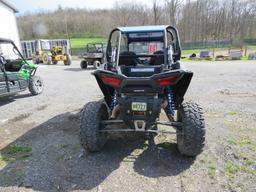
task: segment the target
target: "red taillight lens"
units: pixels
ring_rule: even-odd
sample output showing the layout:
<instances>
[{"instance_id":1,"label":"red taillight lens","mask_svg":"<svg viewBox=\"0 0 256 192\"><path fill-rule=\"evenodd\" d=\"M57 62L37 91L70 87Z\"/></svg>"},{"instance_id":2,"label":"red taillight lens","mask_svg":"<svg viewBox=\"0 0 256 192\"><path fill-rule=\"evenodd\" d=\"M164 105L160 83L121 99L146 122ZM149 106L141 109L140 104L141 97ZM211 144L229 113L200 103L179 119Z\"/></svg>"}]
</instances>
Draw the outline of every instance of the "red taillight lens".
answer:
<instances>
[{"instance_id":1,"label":"red taillight lens","mask_svg":"<svg viewBox=\"0 0 256 192\"><path fill-rule=\"evenodd\" d=\"M179 77L180 76L172 76L170 77L166 77L158 79L156 81L159 86L165 86L175 84Z\"/></svg>"},{"instance_id":2,"label":"red taillight lens","mask_svg":"<svg viewBox=\"0 0 256 192\"><path fill-rule=\"evenodd\" d=\"M102 75L101 78L101 79L103 82L105 84L116 88L120 86L121 82L121 78L120 80L119 78L106 75Z\"/></svg>"}]
</instances>

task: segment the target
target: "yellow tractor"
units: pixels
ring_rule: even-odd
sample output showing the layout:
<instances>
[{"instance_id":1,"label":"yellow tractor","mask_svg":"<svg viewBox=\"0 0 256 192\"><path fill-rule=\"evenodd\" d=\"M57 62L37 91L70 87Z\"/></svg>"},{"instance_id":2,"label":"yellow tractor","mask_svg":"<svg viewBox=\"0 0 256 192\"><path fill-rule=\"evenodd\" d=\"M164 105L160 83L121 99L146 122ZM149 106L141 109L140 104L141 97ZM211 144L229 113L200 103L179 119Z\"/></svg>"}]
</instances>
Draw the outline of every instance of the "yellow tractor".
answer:
<instances>
[{"instance_id":1,"label":"yellow tractor","mask_svg":"<svg viewBox=\"0 0 256 192\"><path fill-rule=\"evenodd\" d=\"M36 64L42 63L47 64L56 64L60 61L63 61L64 65L70 65L71 63L71 56L67 53L65 52L63 47L61 46L52 46L52 48L49 40L37 40L35 44L35 47L36 51L34 55L33 53L33 62Z\"/></svg>"}]
</instances>

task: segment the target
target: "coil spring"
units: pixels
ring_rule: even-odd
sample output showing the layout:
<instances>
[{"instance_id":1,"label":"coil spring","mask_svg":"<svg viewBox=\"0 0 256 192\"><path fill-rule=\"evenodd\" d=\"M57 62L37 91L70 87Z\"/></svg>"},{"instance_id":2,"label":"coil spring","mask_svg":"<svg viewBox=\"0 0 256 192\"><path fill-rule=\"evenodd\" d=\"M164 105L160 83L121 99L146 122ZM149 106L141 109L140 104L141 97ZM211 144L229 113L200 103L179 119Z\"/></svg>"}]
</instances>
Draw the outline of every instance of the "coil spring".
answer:
<instances>
[{"instance_id":1,"label":"coil spring","mask_svg":"<svg viewBox=\"0 0 256 192\"><path fill-rule=\"evenodd\" d=\"M117 104L116 94L116 92L113 97L112 95L111 108L112 111L114 108Z\"/></svg>"},{"instance_id":2,"label":"coil spring","mask_svg":"<svg viewBox=\"0 0 256 192\"><path fill-rule=\"evenodd\" d=\"M168 102L167 111L168 114L174 115L175 106L174 104L174 100L172 87L166 87L167 101Z\"/></svg>"}]
</instances>

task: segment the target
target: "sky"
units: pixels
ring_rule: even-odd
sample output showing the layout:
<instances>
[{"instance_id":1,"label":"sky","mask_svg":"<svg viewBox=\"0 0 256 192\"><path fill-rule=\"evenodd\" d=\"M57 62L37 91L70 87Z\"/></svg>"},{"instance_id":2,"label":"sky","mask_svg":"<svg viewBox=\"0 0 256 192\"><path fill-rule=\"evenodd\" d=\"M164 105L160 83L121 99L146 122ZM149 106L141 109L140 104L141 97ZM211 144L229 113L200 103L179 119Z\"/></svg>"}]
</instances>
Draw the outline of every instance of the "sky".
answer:
<instances>
[{"instance_id":1,"label":"sky","mask_svg":"<svg viewBox=\"0 0 256 192\"><path fill-rule=\"evenodd\" d=\"M45 11L48 10L56 10L60 4L62 8L68 8L66 7L74 8L78 8L97 9L97 8L104 9L109 9L113 6L116 1L119 2L123 2L123 0L6 0L9 2L13 5L19 10L19 14L23 14L29 11L30 12L35 12L43 10ZM149 2L149 0L125 0L128 1L137 2L145 4Z\"/></svg>"}]
</instances>

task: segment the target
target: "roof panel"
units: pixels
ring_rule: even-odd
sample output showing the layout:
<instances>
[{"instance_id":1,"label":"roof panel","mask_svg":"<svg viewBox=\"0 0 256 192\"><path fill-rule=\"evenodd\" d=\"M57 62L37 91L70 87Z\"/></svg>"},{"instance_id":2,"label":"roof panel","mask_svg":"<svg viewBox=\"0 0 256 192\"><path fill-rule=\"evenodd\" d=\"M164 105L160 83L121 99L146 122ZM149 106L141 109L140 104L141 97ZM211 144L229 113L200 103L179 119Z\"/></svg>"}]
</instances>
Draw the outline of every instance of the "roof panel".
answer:
<instances>
[{"instance_id":1,"label":"roof panel","mask_svg":"<svg viewBox=\"0 0 256 192\"><path fill-rule=\"evenodd\" d=\"M117 29L124 33L140 32L161 32L165 30L168 26L169 25L156 25L154 26L138 26L122 27L118 27Z\"/></svg>"}]
</instances>

